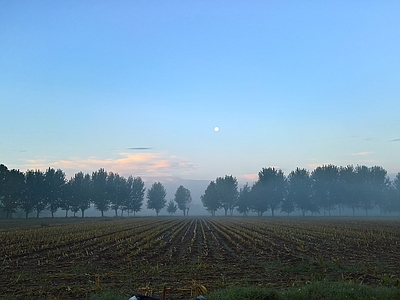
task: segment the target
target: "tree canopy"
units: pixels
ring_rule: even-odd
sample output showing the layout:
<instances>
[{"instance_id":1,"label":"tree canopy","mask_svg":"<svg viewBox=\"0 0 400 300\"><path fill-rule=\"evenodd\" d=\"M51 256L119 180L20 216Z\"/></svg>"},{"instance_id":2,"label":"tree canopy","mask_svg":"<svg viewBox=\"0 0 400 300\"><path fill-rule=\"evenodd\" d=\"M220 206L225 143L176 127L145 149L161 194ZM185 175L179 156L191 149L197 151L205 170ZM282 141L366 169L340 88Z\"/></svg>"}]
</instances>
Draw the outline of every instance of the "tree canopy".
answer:
<instances>
[{"instance_id":1,"label":"tree canopy","mask_svg":"<svg viewBox=\"0 0 400 300\"><path fill-rule=\"evenodd\" d=\"M166 197L166 191L163 185L159 182L155 182L147 192L147 197L148 201L147 202L147 207L148 209L152 209L156 211L156 215L158 216L160 211L166 206L167 201L165 197Z\"/></svg>"},{"instance_id":2,"label":"tree canopy","mask_svg":"<svg viewBox=\"0 0 400 300\"><path fill-rule=\"evenodd\" d=\"M191 194L189 190L180 185L177 189L176 191L174 200L177 204L179 209L183 211L183 215L185 216L187 215L189 210L189 206L192 200Z\"/></svg>"}]
</instances>

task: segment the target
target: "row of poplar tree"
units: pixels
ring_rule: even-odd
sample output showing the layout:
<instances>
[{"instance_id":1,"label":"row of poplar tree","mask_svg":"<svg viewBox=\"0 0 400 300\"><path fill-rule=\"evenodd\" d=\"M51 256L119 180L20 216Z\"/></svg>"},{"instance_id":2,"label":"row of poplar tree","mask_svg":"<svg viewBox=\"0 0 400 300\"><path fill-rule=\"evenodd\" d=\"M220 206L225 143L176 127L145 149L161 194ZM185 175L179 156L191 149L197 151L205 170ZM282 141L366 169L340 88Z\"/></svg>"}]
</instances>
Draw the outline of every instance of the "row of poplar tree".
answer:
<instances>
[{"instance_id":1,"label":"row of poplar tree","mask_svg":"<svg viewBox=\"0 0 400 300\"><path fill-rule=\"evenodd\" d=\"M387 171L379 166L368 167L363 165L340 167L333 165L325 165L316 168L311 172L305 169L297 168L286 177L281 169L269 168L263 168L258 174L258 179L251 187L247 184L238 191L238 180L232 176L218 177L215 181L211 181L201 198L204 206L213 215L220 209L225 209L225 215L232 214L235 209L245 215L250 211L257 212L260 217L267 211L271 211L272 217L278 211L289 214L299 209L304 216L307 212L316 213L331 214L331 210L338 209L341 216L344 207L351 208L354 217L355 209L363 209L367 215L370 210L378 207L382 213L400 212L400 172L392 182L387 175Z\"/></svg>"},{"instance_id":2,"label":"row of poplar tree","mask_svg":"<svg viewBox=\"0 0 400 300\"><path fill-rule=\"evenodd\" d=\"M160 182L155 182L145 195L146 190L145 185L141 177L131 177L126 178L116 173L108 172L101 168L91 174L77 173L68 181L64 172L60 169L49 168L44 172L40 170L28 170L24 173L15 169L9 170L5 165L0 164L0 205L7 218L11 218L12 214L20 210L24 211L27 218L31 212L35 212L38 219L42 211L49 210L53 218L58 209L64 209L67 217L69 210L75 214L80 211L82 218L87 209L93 204L95 208L101 212L101 216L110 209L114 210L116 217L121 210L121 216L125 211L129 214L139 212L142 208L146 195L147 201L147 208L155 210L157 214L167 205L166 190ZM167 208L169 213L175 213L178 208L187 214L191 198L190 191L180 185L175 194L175 199L170 201Z\"/></svg>"},{"instance_id":3,"label":"row of poplar tree","mask_svg":"<svg viewBox=\"0 0 400 300\"><path fill-rule=\"evenodd\" d=\"M232 176L219 177L214 181L210 182L201 198L204 207L213 215L220 209L225 210L225 215L232 214L235 209L245 215L251 211L257 212L259 216L270 210L273 217L276 211L289 214L299 209L304 215L308 212L330 214L332 209L338 209L340 215L344 207L352 209L354 215L356 209L364 209L367 216L369 210L379 206L381 213L400 212L400 171L392 182L387 175L387 171L383 167L352 166L340 167L333 165L323 165L310 172L305 169L297 168L286 177L281 169L263 168L258 174L258 180L250 186L247 184L238 190L238 180ZM9 170L5 165L0 164L0 206L8 218L18 210L23 210L27 218L30 212L36 212L37 217L45 210L49 210L52 215L60 208L66 211L66 217L69 211L76 213L81 212L82 217L91 204L104 215L104 211L114 210L117 217L118 211L136 214L141 210L144 202L146 189L143 180L139 177L123 177L118 174L100 169L91 174L77 173L68 181L63 170L48 168L45 172L38 170L28 170L24 173L16 169ZM173 214L179 209L187 216L192 198L189 190L180 185L176 191L174 199L167 204L165 187L159 182L155 182L147 192L147 208L155 210L156 214L166 207L168 213Z\"/></svg>"}]
</instances>

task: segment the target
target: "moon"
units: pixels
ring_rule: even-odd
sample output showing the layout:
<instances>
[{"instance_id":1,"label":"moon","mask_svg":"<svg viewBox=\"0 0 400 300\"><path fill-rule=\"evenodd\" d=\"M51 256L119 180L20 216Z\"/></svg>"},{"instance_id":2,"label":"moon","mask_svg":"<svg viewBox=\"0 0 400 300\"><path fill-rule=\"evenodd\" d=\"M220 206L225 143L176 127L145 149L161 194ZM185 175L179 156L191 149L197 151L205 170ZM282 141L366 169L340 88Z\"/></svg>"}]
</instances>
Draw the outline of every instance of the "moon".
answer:
<instances>
[{"instance_id":1,"label":"moon","mask_svg":"<svg viewBox=\"0 0 400 300\"><path fill-rule=\"evenodd\" d=\"M217 126L215 126L214 129L215 132L218 132L219 131L219 127Z\"/></svg>"}]
</instances>

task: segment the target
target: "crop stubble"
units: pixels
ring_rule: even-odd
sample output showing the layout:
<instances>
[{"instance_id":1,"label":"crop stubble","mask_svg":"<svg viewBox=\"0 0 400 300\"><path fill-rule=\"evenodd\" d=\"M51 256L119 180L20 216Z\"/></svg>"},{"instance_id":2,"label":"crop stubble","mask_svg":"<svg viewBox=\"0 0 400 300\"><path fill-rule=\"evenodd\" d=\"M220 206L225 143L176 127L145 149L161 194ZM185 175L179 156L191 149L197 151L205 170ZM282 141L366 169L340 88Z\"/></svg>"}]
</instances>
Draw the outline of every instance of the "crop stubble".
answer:
<instances>
[{"instance_id":1,"label":"crop stubble","mask_svg":"<svg viewBox=\"0 0 400 300\"><path fill-rule=\"evenodd\" d=\"M231 285L250 285L284 287L303 284L311 280L351 280L372 285L387 284L397 284L400 277L400 221L375 219L271 218L206 218L151 217L145 218L99 219L85 219L80 222L66 220L62 222L50 219L26 223L16 220L14 225L9 221L2 223L0 256L2 260L0 278L0 297L44 297L52 299L84 299L92 293L110 289L129 295L135 292L151 292L159 295L164 284L168 289L169 299L188 299L194 285L199 282L211 290Z\"/></svg>"}]
</instances>

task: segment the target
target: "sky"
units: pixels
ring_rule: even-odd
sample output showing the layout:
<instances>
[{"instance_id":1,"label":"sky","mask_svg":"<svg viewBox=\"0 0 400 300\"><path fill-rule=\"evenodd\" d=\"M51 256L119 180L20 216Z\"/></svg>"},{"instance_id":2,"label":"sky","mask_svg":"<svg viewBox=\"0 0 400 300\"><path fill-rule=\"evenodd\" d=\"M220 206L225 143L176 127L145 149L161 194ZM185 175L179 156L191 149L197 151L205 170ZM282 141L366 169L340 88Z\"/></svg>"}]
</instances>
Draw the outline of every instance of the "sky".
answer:
<instances>
[{"instance_id":1,"label":"sky","mask_svg":"<svg viewBox=\"0 0 400 300\"><path fill-rule=\"evenodd\" d=\"M101 168L127 176L140 176L150 182L180 183L193 181L208 182L220 176L233 175L242 183L256 181L259 170L269 167L279 168L287 175L297 167L311 170L324 164L382 166L391 174L400 173L400 1L151 1L3 1L0 5L0 161L10 169L34 169L61 168L70 177L80 171L90 173Z\"/></svg>"}]
</instances>

